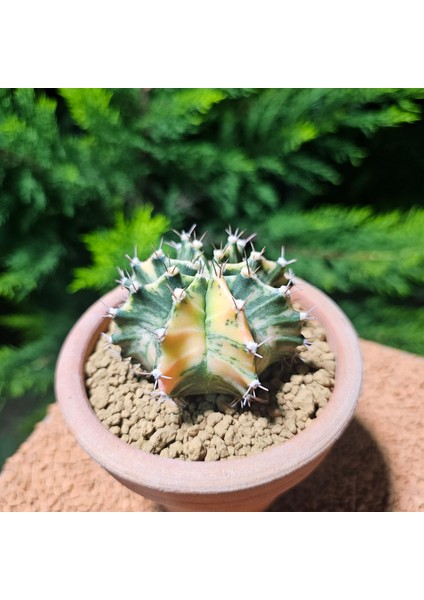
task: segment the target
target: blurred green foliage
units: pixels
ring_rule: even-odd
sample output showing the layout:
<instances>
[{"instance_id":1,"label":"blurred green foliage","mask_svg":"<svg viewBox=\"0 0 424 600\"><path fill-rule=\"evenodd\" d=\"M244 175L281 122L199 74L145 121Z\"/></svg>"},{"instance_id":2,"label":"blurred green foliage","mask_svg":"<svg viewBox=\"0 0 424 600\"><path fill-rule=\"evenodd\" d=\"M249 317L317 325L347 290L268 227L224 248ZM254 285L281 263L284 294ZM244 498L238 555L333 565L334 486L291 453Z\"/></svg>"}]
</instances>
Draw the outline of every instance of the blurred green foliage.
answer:
<instances>
[{"instance_id":1,"label":"blurred green foliage","mask_svg":"<svg viewBox=\"0 0 424 600\"><path fill-rule=\"evenodd\" d=\"M377 214L369 208L348 208L339 206L324 206L300 213L295 211L280 211L261 224L259 229L261 236L269 242L268 246L277 254L283 239L287 255L298 259L295 270L297 275L323 289L339 303L353 321L360 336L424 355L424 255L422 239L424 232L424 209L416 208L404 212L400 210Z\"/></svg>"},{"instance_id":2,"label":"blurred green foliage","mask_svg":"<svg viewBox=\"0 0 424 600\"><path fill-rule=\"evenodd\" d=\"M131 246L135 255L143 261L150 256L162 234L169 229L170 224L166 217L162 215L152 216L153 207L146 205L136 209L129 219L125 219L122 213L116 213L114 228L96 231L85 234L82 238L91 254L92 262L90 266L76 268L75 277L70 287L71 291L92 288L102 292L108 291L118 276L117 267L123 264L123 251Z\"/></svg>"},{"instance_id":3,"label":"blurred green foliage","mask_svg":"<svg viewBox=\"0 0 424 600\"><path fill-rule=\"evenodd\" d=\"M422 246L424 185L421 164L424 142L423 89L1 89L0 98L0 407L5 405L0 426L0 438L9 440L0 450L0 465L53 398L52 383L56 358L63 339L78 316L115 277L115 265L125 266L120 258L132 253L136 243L140 254L147 254L169 227L188 228L194 222L215 236L230 224L256 231L270 252L284 242L290 254L298 257L298 274L318 285L339 301L363 336L423 354L423 257ZM22 416L13 439L11 424L15 413Z\"/></svg>"}]
</instances>

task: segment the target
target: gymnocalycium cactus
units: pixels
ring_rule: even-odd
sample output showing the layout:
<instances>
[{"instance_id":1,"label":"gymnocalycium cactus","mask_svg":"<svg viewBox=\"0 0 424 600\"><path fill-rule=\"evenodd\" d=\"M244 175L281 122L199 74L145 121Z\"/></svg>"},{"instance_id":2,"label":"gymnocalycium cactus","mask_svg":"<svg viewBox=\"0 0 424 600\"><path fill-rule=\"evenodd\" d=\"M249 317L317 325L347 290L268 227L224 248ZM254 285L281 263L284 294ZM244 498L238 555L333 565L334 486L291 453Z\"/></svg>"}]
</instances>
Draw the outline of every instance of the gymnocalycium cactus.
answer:
<instances>
[{"instance_id":1,"label":"gymnocalycium cactus","mask_svg":"<svg viewBox=\"0 0 424 600\"><path fill-rule=\"evenodd\" d=\"M161 246L144 262L135 255L129 258L133 274L120 272L119 284L129 290L128 300L119 308L110 308L107 315L114 318L117 327L109 341L120 346L124 357L131 357L154 381L157 392L174 399L196 394L219 393L231 396L243 407L260 398L260 390L266 390L259 378L268 366L293 353L298 346L306 342L300 330L309 313L295 311L290 300L293 277L291 269L285 270L295 260L286 260L283 247L280 257L276 261L266 260L264 250L256 251L252 244L253 235L243 240L243 232L227 230L228 238L225 247L214 248L212 260L204 259L202 238L196 238L193 225L189 232L178 233L180 241L170 243L175 249L176 258L167 257ZM247 255L248 245L253 249Z\"/></svg>"}]
</instances>

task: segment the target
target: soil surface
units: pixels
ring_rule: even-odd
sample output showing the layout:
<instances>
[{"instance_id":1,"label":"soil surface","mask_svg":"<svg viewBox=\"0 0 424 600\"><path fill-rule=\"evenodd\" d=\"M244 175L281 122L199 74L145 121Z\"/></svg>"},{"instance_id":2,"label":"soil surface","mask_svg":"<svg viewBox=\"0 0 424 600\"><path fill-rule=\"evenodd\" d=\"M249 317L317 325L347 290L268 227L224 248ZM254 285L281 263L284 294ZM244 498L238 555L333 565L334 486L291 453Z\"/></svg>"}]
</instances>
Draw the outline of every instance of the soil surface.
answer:
<instances>
[{"instance_id":1,"label":"soil surface","mask_svg":"<svg viewBox=\"0 0 424 600\"><path fill-rule=\"evenodd\" d=\"M296 358L281 364L273 365L261 377L264 386L269 388L268 404L256 403L246 410L231 406L232 399L222 395L208 395L191 397L190 401L177 404L170 400L162 400L154 394L153 384L145 377L137 375L137 366L132 364L130 359L122 359L116 346L109 346L105 338L101 337L86 364L86 386L90 402L100 421L115 435L146 452L184 460L206 461L227 459L252 454L274 445L283 443L297 434L317 418L329 400L334 383L335 367L335 358L326 341L324 329L315 321L310 321L303 331L306 338L312 342L312 346L301 346Z\"/></svg>"}]
</instances>

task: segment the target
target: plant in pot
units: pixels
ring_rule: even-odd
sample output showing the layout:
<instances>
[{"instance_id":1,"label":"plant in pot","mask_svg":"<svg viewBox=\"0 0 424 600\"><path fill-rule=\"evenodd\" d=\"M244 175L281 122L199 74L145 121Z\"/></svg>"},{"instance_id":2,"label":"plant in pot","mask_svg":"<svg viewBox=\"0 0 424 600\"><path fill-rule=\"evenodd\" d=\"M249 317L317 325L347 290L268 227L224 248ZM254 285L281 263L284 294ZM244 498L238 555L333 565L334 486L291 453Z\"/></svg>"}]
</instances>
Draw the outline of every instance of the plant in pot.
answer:
<instances>
[{"instance_id":1,"label":"plant in pot","mask_svg":"<svg viewBox=\"0 0 424 600\"><path fill-rule=\"evenodd\" d=\"M361 360L356 333L346 316L322 291L295 277L283 251L275 262L253 247L253 237L229 229L225 246L215 247L209 261L205 258L202 238L197 238L193 228L180 234L171 259L160 246L145 262L129 256L131 273L121 271L120 285L92 306L73 327L62 348L56 369L56 394L65 419L81 446L114 477L133 490L173 510L264 510L282 493L301 481L317 467L352 418L360 392Z\"/></svg>"}]
</instances>

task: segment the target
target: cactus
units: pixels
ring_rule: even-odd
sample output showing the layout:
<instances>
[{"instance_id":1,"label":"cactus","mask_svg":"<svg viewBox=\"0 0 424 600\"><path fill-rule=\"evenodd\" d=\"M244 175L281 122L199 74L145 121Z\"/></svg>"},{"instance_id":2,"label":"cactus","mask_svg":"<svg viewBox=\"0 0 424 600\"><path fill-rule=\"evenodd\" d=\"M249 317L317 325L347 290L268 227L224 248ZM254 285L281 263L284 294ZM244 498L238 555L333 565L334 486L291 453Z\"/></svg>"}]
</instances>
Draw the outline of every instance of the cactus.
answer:
<instances>
[{"instance_id":1,"label":"cactus","mask_svg":"<svg viewBox=\"0 0 424 600\"><path fill-rule=\"evenodd\" d=\"M197 239L193 227L187 232L178 233L179 241L169 243L175 250L175 259L167 256L160 245L146 261L140 261L136 251L129 259L132 273L120 271L119 284L129 291L128 299L121 307L108 309L108 315L115 320L116 328L109 341L120 346L124 357L130 357L142 367L143 373L152 377L158 394L178 399L193 395L218 393L230 396L243 407L250 406L251 401L265 401L261 396L267 389L260 380L261 374L272 364L295 352L297 347L306 342L301 333L301 328L309 313L294 311L290 299L293 283L293 272L286 268L295 260L286 260L283 246L280 258L275 261L266 259L263 250L255 250L252 241L254 235L242 239L243 232L227 230L228 238L225 247L214 248L212 260L206 260L203 253L203 238ZM247 253L248 243L252 250Z\"/></svg>"}]
</instances>

